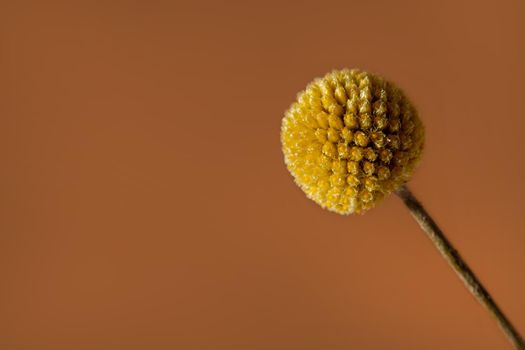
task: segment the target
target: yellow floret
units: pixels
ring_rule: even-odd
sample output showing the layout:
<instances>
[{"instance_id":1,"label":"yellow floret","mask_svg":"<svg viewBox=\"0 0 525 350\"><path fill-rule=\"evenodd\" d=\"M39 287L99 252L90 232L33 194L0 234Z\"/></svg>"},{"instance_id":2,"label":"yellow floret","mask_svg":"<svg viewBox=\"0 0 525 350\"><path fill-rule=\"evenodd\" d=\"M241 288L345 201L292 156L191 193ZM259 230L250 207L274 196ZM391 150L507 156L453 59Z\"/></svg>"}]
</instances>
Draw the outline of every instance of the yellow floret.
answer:
<instances>
[{"instance_id":1,"label":"yellow floret","mask_svg":"<svg viewBox=\"0 0 525 350\"><path fill-rule=\"evenodd\" d=\"M424 143L424 128L414 107L400 89L392 83L379 76L358 70L343 70L332 72L310 83L286 112L282 122L281 135L282 146L286 165L297 183L307 196L323 207L341 214L362 213L376 205L387 195L396 190L409 179L421 157Z\"/></svg>"}]
</instances>

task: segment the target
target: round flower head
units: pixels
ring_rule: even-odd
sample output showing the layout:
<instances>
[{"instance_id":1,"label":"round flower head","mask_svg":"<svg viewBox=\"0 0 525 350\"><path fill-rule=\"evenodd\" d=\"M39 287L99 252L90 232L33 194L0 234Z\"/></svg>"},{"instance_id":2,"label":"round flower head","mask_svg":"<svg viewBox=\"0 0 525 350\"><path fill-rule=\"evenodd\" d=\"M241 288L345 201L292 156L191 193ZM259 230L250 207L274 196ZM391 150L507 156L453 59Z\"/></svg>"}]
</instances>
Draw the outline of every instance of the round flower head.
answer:
<instances>
[{"instance_id":1,"label":"round flower head","mask_svg":"<svg viewBox=\"0 0 525 350\"><path fill-rule=\"evenodd\" d=\"M282 122L281 137L286 166L307 196L323 207L340 214L361 213L375 206L388 194L396 190L409 179L421 157L424 141L424 128L413 105L398 87L380 76L357 70L343 70L332 72L310 83L286 112Z\"/></svg>"}]
</instances>

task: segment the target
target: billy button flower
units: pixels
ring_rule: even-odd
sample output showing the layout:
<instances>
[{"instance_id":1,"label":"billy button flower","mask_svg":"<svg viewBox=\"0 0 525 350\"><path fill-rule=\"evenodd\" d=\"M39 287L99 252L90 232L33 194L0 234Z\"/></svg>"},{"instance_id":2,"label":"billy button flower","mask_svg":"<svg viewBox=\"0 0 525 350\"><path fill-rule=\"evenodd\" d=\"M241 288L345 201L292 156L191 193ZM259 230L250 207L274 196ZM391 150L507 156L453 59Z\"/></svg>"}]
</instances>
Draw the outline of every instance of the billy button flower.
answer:
<instances>
[{"instance_id":1,"label":"billy button flower","mask_svg":"<svg viewBox=\"0 0 525 350\"><path fill-rule=\"evenodd\" d=\"M362 213L378 204L385 196L399 188L411 175L421 157L424 141L424 129L416 110L400 89L392 83L379 76L357 70L343 70L332 72L310 83L286 113L283 120L281 136L286 164L298 184L308 197L327 209L341 214ZM352 161L352 172L332 168L328 169L324 166L325 156L332 160ZM306 162L307 157L314 162ZM342 182L343 174L347 180ZM328 179L329 186L324 185ZM312 176L313 172L319 176Z\"/></svg>"},{"instance_id":2,"label":"billy button flower","mask_svg":"<svg viewBox=\"0 0 525 350\"><path fill-rule=\"evenodd\" d=\"M474 296L496 320L502 330L516 349L525 350L525 342L466 263L420 203L404 185L411 177L423 154L425 132L417 111L409 99L396 85L380 76L362 71L345 69L338 71L333 71L309 83L286 112L282 121L281 140L285 163L297 184L309 198L328 210L341 214L363 213L379 204L384 197L394 192L402 199L417 222Z\"/></svg>"}]
</instances>

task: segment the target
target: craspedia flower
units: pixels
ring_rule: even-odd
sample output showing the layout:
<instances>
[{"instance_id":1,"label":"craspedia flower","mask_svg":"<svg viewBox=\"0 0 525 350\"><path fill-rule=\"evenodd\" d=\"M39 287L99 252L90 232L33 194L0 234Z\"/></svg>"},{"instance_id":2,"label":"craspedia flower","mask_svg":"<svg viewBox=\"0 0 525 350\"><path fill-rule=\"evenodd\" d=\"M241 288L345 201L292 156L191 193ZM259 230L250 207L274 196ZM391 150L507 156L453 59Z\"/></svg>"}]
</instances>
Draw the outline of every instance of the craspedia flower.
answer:
<instances>
[{"instance_id":1,"label":"craspedia flower","mask_svg":"<svg viewBox=\"0 0 525 350\"><path fill-rule=\"evenodd\" d=\"M282 122L281 137L286 164L296 182L308 196L323 207L341 214L362 213L376 205L387 195L395 191L405 204L422 229L480 304L491 314L516 350L525 350L525 341L496 303L492 297L425 209L405 184L412 174L421 157L424 144L424 129L414 106L397 86L379 76L357 70L342 70L332 72L310 83L286 112Z\"/></svg>"},{"instance_id":2,"label":"craspedia flower","mask_svg":"<svg viewBox=\"0 0 525 350\"><path fill-rule=\"evenodd\" d=\"M282 122L281 139L286 165L297 183L307 196L323 207L340 214L361 213L373 207L387 195L395 191L409 179L421 157L424 143L424 129L414 106L397 86L379 76L358 70L344 70L332 72L311 82L286 112Z\"/></svg>"}]
</instances>

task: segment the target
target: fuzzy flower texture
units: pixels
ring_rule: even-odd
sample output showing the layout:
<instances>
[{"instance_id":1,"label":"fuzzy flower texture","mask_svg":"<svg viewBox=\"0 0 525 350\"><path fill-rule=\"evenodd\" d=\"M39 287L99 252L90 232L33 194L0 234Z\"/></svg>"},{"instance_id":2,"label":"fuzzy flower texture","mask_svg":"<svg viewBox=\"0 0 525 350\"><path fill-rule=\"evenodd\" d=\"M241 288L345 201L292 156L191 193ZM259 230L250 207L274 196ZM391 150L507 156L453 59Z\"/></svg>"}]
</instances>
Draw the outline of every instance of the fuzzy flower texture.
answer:
<instances>
[{"instance_id":1,"label":"fuzzy flower texture","mask_svg":"<svg viewBox=\"0 0 525 350\"><path fill-rule=\"evenodd\" d=\"M424 143L424 128L413 105L398 87L380 76L357 70L343 70L332 72L311 82L286 112L282 122L281 138L286 165L300 187L308 197L323 207L340 214L361 213L372 208L387 195L395 191L410 178L421 157Z\"/></svg>"}]
</instances>

